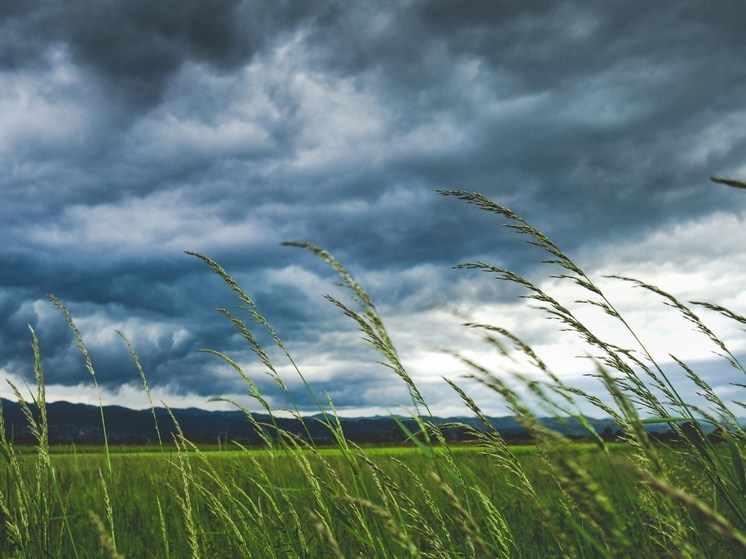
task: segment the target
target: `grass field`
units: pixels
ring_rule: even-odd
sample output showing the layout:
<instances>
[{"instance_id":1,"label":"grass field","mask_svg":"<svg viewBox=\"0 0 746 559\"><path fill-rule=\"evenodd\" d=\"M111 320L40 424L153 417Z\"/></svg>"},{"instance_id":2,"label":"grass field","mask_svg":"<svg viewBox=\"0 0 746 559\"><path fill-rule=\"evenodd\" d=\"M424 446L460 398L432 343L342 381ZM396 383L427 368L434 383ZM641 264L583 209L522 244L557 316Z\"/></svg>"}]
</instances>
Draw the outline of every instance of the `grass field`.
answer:
<instances>
[{"instance_id":1,"label":"grass field","mask_svg":"<svg viewBox=\"0 0 746 559\"><path fill-rule=\"evenodd\" d=\"M34 405L22 404L37 445L32 448L15 447L0 424L0 554L9 557L258 557L376 557L466 557L746 557L746 475L743 468L746 435L731 407L743 404L726 402L690 367L679 361L686 382L693 383L707 403L706 407L682 400L675 385L596 284L551 241L515 214L476 194L457 191L445 193L502 217L512 229L546 252L565 278L587 292L586 303L600 309L633 335L639 347L621 349L596 336L573 311L518 274L481 262L463 265L524 287L530 300L593 348L598 380L608 391L602 399L564 383L525 342L497 325L473 324L498 351L507 342L532 365L532 374L517 372L511 379L462 357L478 381L509 407L536 443L530 447L509 447L476 404L456 383L449 383L484 428L463 427L475 442L469 447L449 446L413 379L404 368L370 297L341 264L321 249L300 243L334 268L351 295L351 303L329 298L362 332L410 392L418 430L400 426L412 445L405 448L359 448L346 439L330 402L317 405L335 446L321 449L269 422L261 424L246 410L246 415L264 437L262 448L198 449L178 431L163 434L161 447L54 447L49 446L42 361L33 331L37 389ZM251 299L219 265L206 256L195 254L227 282L240 300L245 318L222 309L281 388L285 386L267 352L256 341L251 328L266 329L282 352L286 348ZM623 429L622 444L608 444L588 425L590 444L579 445L542 426L537 412L584 421L580 404L593 406L600 415L611 417ZM746 371L724 342L691 309L704 308L746 325L746 318L712 303L683 303L658 288L629 278L618 278L656 294L685 317L740 375ZM98 387L95 369L81 336L62 302L52 299L68 321L94 385ZM253 382L230 357L214 351L242 377L259 410L275 417ZM666 424L679 441L668 446L652 442L645 428L649 423ZM702 421L719 426L719 440L704 436ZM148 397L147 379L130 345Z\"/></svg>"},{"instance_id":2,"label":"grass field","mask_svg":"<svg viewBox=\"0 0 746 559\"><path fill-rule=\"evenodd\" d=\"M238 556L319 557L333 555L318 529L314 511L327 509L332 513L329 528L345 556L416 556L429 551L438 556L479 556L544 557L562 554L562 535L571 535L563 547L570 556L603 556L591 542L580 536L582 525L574 525L581 510L568 515L566 496L540 451L534 447L510 448L536 495L530 499L515 476L496 466L493 458L474 446L451 448L452 458L440 447L429 457L417 448L360 449L352 452L353 462L340 449L271 452L267 450L193 451L185 457L170 449L120 449L111 455L112 475L106 476L107 462L103 448L70 453L68 448L50 451L56 482L62 489L61 501L49 503L48 524L55 557L111 557L100 539L113 533L118 553L127 557L234 557ZM606 453L594 445L574 445L565 450L604 490L609 517L595 520L618 528L617 540L625 541L627 547L607 550L613 557L636 552L642 557L659 557L663 549L650 535L651 525L661 524L654 507L640 507L640 490L628 455L632 450L628 445L615 445ZM706 521L693 522L693 538L708 557L737 557L737 549L708 529ZM672 475L695 494L705 487L705 476L679 461L673 451L663 451ZM177 497L188 491L197 544L195 550L190 546L183 502ZM362 542L357 517L347 509L356 509L373 532ZM38 456L22 454L25 471L32 472ZM93 528L92 511L104 523L103 534ZM427 543L434 535L419 533L425 525L436 532L437 540ZM5 539L2 555L10 556L14 550ZM487 498L494 512L478 501L479 495ZM319 493L309 481L310 471L320 486ZM491 526L498 510L503 526ZM482 550L474 546L476 536L482 541ZM74 539L65 533L68 523ZM594 519L586 519L590 531ZM112 510L105 505L107 493ZM228 527L226 515L235 525ZM189 484L184 488L184 472Z\"/></svg>"}]
</instances>

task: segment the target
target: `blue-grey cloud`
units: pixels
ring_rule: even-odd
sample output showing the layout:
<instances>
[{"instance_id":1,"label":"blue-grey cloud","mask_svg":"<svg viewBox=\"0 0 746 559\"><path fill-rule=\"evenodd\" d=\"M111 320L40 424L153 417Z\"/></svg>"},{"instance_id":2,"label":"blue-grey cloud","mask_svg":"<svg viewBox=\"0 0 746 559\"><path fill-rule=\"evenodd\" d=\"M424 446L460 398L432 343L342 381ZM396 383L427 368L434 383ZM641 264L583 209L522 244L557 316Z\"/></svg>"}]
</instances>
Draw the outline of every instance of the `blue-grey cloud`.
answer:
<instances>
[{"instance_id":1,"label":"blue-grey cloud","mask_svg":"<svg viewBox=\"0 0 746 559\"><path fill-rule=\"evenodd\" d=\"M372 354L330 334L355 328L320 297L336 289L333 274L307 254L278 246L283 240L306 240L328 248L369 284L377 301L393 318L436 309L475 311L515 300L518 290L449 267L478 257L542 277L534 268L542 257L501 232L501 219L435 193L438 188L474 189L518 211L552 235L567 251L600 259L605 247L631 246L678 224L726 215L737 228L746 200L739 192L707 184L709 174L743 174L746 139L744 29L746 14L735 1L705 7L697 2L636 2L601 6L593 2L389 2L375 6L334 2L142 2L37 2L5 2L0 9L0 253L0 368L31 378L28 324L39 333L50 383L73 385L87 381L67 326L45 299L50 292L67 302L90 340L102 384L110 389L140 380L113 328L122 328L132 337L154 386L205 397L240 390L241 379L221 373L213 358L197 352L204 346L226 351L248 364L256 362L240 336L214 308L238 305L229 288L184 249L208 253L235 275L291 346L300 347L323 388L335 393L343 406L371 406L386 383L351 370ZM650 259L667 260L666 247L652 244ZM280 399L270 380L261 386ZM302 390L293 396L308 406ZM706 241L695 250L705 258ZM256 334L272 347L268 333Z\"/></svg>"}]
</instances>

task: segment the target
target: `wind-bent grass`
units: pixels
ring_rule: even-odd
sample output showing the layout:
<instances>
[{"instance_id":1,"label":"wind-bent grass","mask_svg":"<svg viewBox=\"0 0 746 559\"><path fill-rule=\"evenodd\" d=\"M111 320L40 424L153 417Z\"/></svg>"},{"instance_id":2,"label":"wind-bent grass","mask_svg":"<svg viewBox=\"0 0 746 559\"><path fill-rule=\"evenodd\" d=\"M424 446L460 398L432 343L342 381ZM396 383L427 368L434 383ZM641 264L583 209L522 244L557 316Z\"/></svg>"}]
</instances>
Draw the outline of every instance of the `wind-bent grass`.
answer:
<instances>
[{"instance_id":1,"label":"wind-bent grass","mask_svg":"<svg viewBox=\"0 0 746 559\"><path fill-rule=\"evenodd\" d=\"M312 397L335 448L320 448L305 428L305 438L283 430L253 379L229 355L206 349L242 377L248 393L271 419L263 423L249 410L236 404L264 441L260 451L235 444L231 452L208 452L190 443L173 417L173 446L165 445L157 431L161 451L126 454L111 451L105 438L104 455L88 452L58 453L49 448L43 373L36 334L31 331L37 390L30 405L13 386L37 445L32 451L8 441L0 412L0 555L19 557L440 557L734 557L746 555L746 477L744 473L745 434L737 416L691 366L672 356L703 396L706 408L681 399L681 392L598 285L543 234L514 213L476 193L448 191L442 194L456 197L507 220L506 225L549 254L548 264L562 268L556 278L573 283L588 294L582 303L600 309L631 335L636 347L621 348L600 338L567 306L529 280L509 270L483 262L466 263L458 267L486 272L523 287L532 301L593 348L597 378L608 394L603 399L564 382L527 343L499 325L467 323L497 351L506 352L505 341L533 367L508 377L461 356L471 375L510 408L535 442L531 448L509 446L471 396L453 380L446 380L482 426L458 425L476 441L467 449L450 445L443 431L454 425L437 425L420 389L404 366L371 298L347 270L326 251L306 243L286 243L312 252L337 272L352 301L326 296L362 331L364 340L381 354L385 363L410 392L417 428L414 432L399 424L412 445L406 449L365 449L347 441L332 402L319 397L255 303L223 268L207 256L192 252L226 282L241 302L238 312L218 310L233 324L288 400L296 417L306 422L267 351L258 343L250 324L266 330ZM683 314L733 368L746 374L735 354L691 309L699 306L746 325L746 318L715 304L698 301L686 305L661 289L620 275L617 279L652 292ZM597 434L581 410L589 404L616 421L623 431L623 444L610 444ZM547 415L562 421L572 417L587 430L591 445L579 445L547 427L539 418ZM71 328L101 402L96 375L79 331L62 302L52 298ZM665 423L681 441L669 447L653 442L645 427L650 423ZM152 407L147 380L133 345L122 333ZM704 421L717 425L721 444L705 434Z\"/></svg>"},{"instance_id":2,"label":"wind-bent grass","mask_svg":"<svg viewBox=\"0 0 746 559\"><path fill-rule=\"evenodd\" d=\"M141 364L139 357L135 349L126 334L118 330L116 332L126 345L134 362L142 382L142 388L148 400L153 418L155 430L160 449L163 449L163 442L158 424L154 405L148 385L146 376Z\"/></svg>"},{"instance_id":3,"label":"wind-bent grass","mask_svg":"<svg viewBox=\"0 0 746 559\"><path fill-rule=\"evenodd\" d=\"M63 315L66 322L72 331L76 340L74 344L84 358L86 369L91 376L96 392L98 398L102 428L105 452L107 470L107 474L112 474L109 451L108 437L103 407L103 399L91 358L81 334L69 312L63 302L52 295L49 295L49 300Z\"/></svg>"}]
</instances>

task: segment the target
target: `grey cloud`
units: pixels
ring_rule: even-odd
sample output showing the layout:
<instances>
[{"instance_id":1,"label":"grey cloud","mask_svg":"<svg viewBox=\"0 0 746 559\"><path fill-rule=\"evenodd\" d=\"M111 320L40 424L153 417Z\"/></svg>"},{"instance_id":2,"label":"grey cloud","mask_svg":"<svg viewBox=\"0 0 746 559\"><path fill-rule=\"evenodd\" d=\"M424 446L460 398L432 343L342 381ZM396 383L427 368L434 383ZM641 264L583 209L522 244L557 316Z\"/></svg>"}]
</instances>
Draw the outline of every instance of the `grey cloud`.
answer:
<instances>
[{"instance_id":1,"label":"grey cloud","mask_svg":"<svg viewBox=\"0 0 746 559\"><path fill-rule=\"evenodd\" d=\"M372 60L344 70L351 72L371 71L382 77L381 89L394 95L390 102L405 104L408 115L432 115L438 111L459 111L467 91L482 82L490 85L490 95L481 101L488 103L530 93L549 93L548 97L528 115L512 121L484 119L484 106L475 108L462 123L476 135L475 148L463 156L451 172L452 160L432 161L418 170L426 176L461 182L458 176L476 178L474 188L499 196L511 188L522 189L531 177L543 196L529 198L537 214L546 214L552 205L562 211L577 200L579 188L591 206L612 201L626 220L633 216L628 188L636 188L655 211L663 210L671 188L694 188L693 181L703 182L713 167L730 165L739 152L738 143L720 157L677 169L665 168L658 163L672 157L684 147L699 140L697 133L706 123L717 124L721 114L739 109L744 85L738 77L743 62L732 55L743 47L743 39L732 33L734 17L743 18L727 9L704 18L695 4L659 4L646 10L624 5L601 8L591 3L554 4L547 14L545 5L497 3L491 8L476 2L474 8L424 4L388 22L374 38L343 36L338 40L354 48L325 51L324 62L333 66L349 52L365 52ZM479 70L476 78L463 86L461 95L442 97L448 91L448 73L464 55L476 59ZM680 200L681 206L713 207L705 195L689 193ZM443 60L430 72L420 72L433 51ZM431 100L418 111L420 100ZM413 75L421 77L416 84L410 84ZM623 227L625 223L612 221L610 225ZM379 42L387 44L378 55ZM572 22L585 25L573 30ZM506 177L510 183L497 186Z\"/></svg>"},{"instance_id":2,"label":"grey cloud","mask_svg":"<svg viewBox=\"0 0 746 559\"><path fill-rule=\"evenodd\" d=\"M0 178L0 311L0 365L29 374L27 323L37 328L49 355L51 375L60 383L80 383L80 370L65 327L29 304L54 292L83 320L99 315L115 325L132 318L135 339L151 325L158 333L141 339L140 354L156 385L203 395L239 389L239 379L206 375L212 362L196 350L209 346L248 357L247 348L215 307L237 305L227 286L180 250L207 251L241 282L287 341L314 355L325 342L340 355L335 374L370 356L326 335L352 329L320 296L276 276L293 264L312 271L314 281L334 283L334 275L309 255L277 246L282 240L306 240L330 249L353 273L373 279L372 294L390 312L413 312L418 305L502 302L518 293L449 266L478 258L530 273L542 257L501 228L502 219L434 193L436 187L477 190L520 212L572 254L642 235L685 218L739 210L746 201L738 192L715 191L705 182L708 175L743 170L744 126L744 12L731 1L703 9L695 1L601 5L593 2L393 2L375 7L337 3L159 2L127 2L5 3L0 10L0 66L7 88L4 108L17 119L3 131L0 160L9 171ZM92 344L107 386L138 381L122 345ZM329 384L343 402L372 404L341 381ZM431 266L433 276L416 276L416 266ZM172 334L181 327L189 334L177 344Z\"/></svg>"},{"instance_id":3,"label":"grey cloud","mask_svg":"<svg viewBox=\"0 0 746 559\"><path fill-rule=\"evenodd\" d=\"M41 1L24 5L12 4L4 14L2 33L6 46L21 45L4 50L6 68L24 64L29 57L39 57L49 45L60 44L69 48L77 60L90 68L111 85L110 94L122 93L127 101L149 105L158 101L170 77L187 59L204 61L226 71L233 69L246 62L268 38L285 28L291 28L305 17L311 5L305 3L303 8L287 6L283 3L251 3L238 0L220 0L208 3L163 0L156 2L135 0L95 2L78 0L71 2Z\"/></svg>"}]
</instances>

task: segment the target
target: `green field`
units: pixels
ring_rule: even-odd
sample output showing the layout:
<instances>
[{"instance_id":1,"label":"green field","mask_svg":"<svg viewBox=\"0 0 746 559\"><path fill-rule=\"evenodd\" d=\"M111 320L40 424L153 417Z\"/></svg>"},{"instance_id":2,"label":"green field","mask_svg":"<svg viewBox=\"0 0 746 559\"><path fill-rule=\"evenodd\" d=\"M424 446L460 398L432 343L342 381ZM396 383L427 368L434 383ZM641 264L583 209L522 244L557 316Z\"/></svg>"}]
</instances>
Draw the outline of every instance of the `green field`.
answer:
<instances>
[{"instance_id":1,"label":"green field","mask_svg":"<svg viewBox=\"0 0 746 559\"><path fill-rule=\"evenodd\" d=\"M514 414L535 445L509 447L476 403L455 382L447 381L482 426L460 425L474 443L470 446L450 446L413 379L406 371L371 299L342 265L321 249L303 244L337 271L352 301L330 300L355 324L410 393L417 430L400 423L408 448L360 448L347 440L330 402L317 396L253 301L215 261L195 254L224 279L240 300L242 317L222 309L279 387L287 390L267 352L257 342L248 324L269 334L314 398L333 447L320 448L278 427L271 409L248 375L229 356L211 352L233 367L268 420L262 424L246 413L265 442L260 448L198 449L177 428L174 438L164 432L162 447L54 447L49 444L43 368L36 335L31 331L37 383L34 405L26 404L14 387L37 445L16 448L0 423L0 553L3 557L260 558L438 558L539 557L728 558L746 557L746 433L732 408L744 403L723 401L695 370L679 360L680 377L675 384L599 288L547 238L516 215L479 195L459 191L447 193L505 218L509 226L550 255L552 264L563 269L559 277L586 290L588 299L574 303L600 308L637 341L637 348L620 348L596 336L569 308L518 274L481 262L465 265L525 288L532 303L587 342L597 368L596 379L607 393L601 398L564 383L521 338L495 324L471 324L497 352L509 345L529 363L533 371L493 371L462 357L476 379ZM692 310L704 308L746 326L746 317L703 301L687 305L653 286L627 278L617 278L654 293L682 314L740 375L746 370L728 347ZM548 415L558 420L571 418L585 426L590 444L578 444L547 428L539 419ZM595 432L580 410L588 406L620 427L622 444L610 444ZM62 302L51 299L64 314L97 390L96 372L82 337ZM676 387L681 378L694 385L706 404L685 402ZM670 445L653 442L647 430L651 423L665 426L672 434ZM144 390L150 399L146 377L134 349L123 336L140 371ZM717 427L715 437L701 426Z\"/></svg>"},{"instance_id":2,"label":"green field","mask_svg":"<svg viewBox=\"0 0 746 559\"><path fill-rule=\"evenodd\" d=\"M207 450L179 453L168 449L120 448L110 456L111 475L103 449L51 448L50 457L57 488L46 496L35 495L49 510L44 511L48 549L55 557L113 557L113 544L124 557L334 557L332 537L345 557L417 557L421 556L462 557L622 556L663 557L667 551L657 532L676 517L690 526L692 542L709 557L737 557L737 548L710 530L706 521L691 517L682 510L668 510L663 518L659 503L645 498L646 489L638 484L626 445L615 445L606 452L593 445L569 445L561 451L577 478L572 482L578 495L593 491L581 509L558 483L554 469L560 458L550 460L534 447L510 448L526 480L507 470L503 462L475 447L438 448L429 456L417 448L353 449L348 453L339 449L299 450ZM706 480L672 450L662 451L673 477L695 494L702 491ZM38 458L25 449L19 458L32 482ZM1 549L4 557L18 551L6 536ZM14 477L7 470L2 473L9 494ZM99 518L103 527L97 531L91 512ZM611 534L616 547L602 547ZM44 556L40 551L29 549L30 556ZM581 472L593 477L584 481Z\"/></svg>"}]
</instances>

